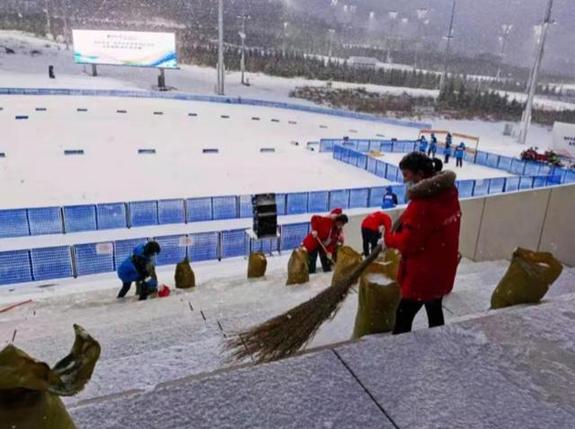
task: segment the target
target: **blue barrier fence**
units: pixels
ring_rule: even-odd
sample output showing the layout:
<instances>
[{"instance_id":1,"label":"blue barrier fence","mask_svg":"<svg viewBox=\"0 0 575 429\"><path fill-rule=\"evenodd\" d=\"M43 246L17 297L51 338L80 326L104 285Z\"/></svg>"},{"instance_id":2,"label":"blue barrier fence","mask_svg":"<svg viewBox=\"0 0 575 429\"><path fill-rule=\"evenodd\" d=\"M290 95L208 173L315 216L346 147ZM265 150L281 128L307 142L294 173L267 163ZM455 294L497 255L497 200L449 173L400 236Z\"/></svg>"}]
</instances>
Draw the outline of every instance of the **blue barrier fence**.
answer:
<instances>
[{"instance_id":1,"label":"blue barrier fence","mask_svg":"<svg viewBox=\"0 0 575 429\"><path fill-rule=\"evenodd\" d=\"M368 157L364 154L370 151L402 153L408 153L418 149L418 141L404 141L375 139L371 140L359 139L320 139L320 152L334 152L334 158L359 167L379 176L392 181L402 181L394 168L383 173L384 167L380 161ZM473 152L469 150L466 153L466 160L482 166L505 171L518 176L556 176L556 183L575 183L575 170L551 166L540 162L524 161L518 158L514 158L483 151ZM336 147L352 150L350 152L341 152L336 154ZM384 163L388 169L391 164Z\"/></svg>"},{"instance_id":2,"label":"blue barrier fence","mask_svg":"<svg viewBox=\"0 0 575 429\"><path fill-rule=\"evenodd\" d=\"M144 237L139 239L120 240L112 242L93 243L15 251L0 252L0 285L75 277L115 271L124 260L131 255L135 246L149 239ZM213 260L247 255L248 250L269 252L289 250L299 246L303 238L309 231L309 223L284 224L279 227L280 235L279 239L250 239L244 229L229 230L157 237L153 237L160 245L162 249L156 260L158 266L175 264L187 257L194 262Z\"/></svg>"},{"instance_id":3,"label":"blue barrier fence","mask_svg":"<svg viewBox=\"0 0 575 429\"><path fill-rule=\"evenodd\" d=\"M477 179L456 181L459 192L461 198L476 197L505 192L528 189L533 189L557 184L558 175L544 175L530 175L514 176L503 178ZM402 174L400 170L397 166L369 157L363 153L345 146L334 143L333 150L333 155L334 159L353 165L378 175L384 177L392 182L402 182ZM393 191L398 197L399 204L405 204L406 186L404 185L395 184L391 186ZM370 191L370 193L377 196L379 202L379 191L375 191L373 187ZM540 165L535 169L529 170L532 172L538 172L542 171ZM483 157L486 163L488 158L487 154Z\"/></svg>"}]
</instances>

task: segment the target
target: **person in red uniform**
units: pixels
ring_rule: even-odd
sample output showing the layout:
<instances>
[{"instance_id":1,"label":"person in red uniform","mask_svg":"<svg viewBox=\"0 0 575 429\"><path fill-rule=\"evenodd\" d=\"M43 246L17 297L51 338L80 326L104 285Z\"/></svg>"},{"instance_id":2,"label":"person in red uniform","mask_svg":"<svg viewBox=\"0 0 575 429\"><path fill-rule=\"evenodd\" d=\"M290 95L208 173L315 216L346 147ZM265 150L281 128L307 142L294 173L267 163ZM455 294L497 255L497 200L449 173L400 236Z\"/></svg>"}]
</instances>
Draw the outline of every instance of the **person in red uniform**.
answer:
<instances>
[{"instance_id":1,"label":"person in red uniform","mask_svg":"<svg viewBox=\"0 0 575 429\"><path fill-rule=\"evenodd\" d=\"M433 161L424 154L414 152L405 156L399 164L405 181L412 184L409 190L409 203L392 232L392 221L388 216L384 224L384 240L387 247L398 249L401 254L401 259L398 278L401 290L401 300L396 313L396 322L393 335L411 331L413 319L422 306L425 306L430 327L444 325L442 300L453 288L459 256L458 252L461 212L455 180L456 176L452 171L436 172Z\"/></svg>"},{"instance_id":2,"label":"person in red uniform","mask_svg":"<svg viewBox=\"0 0 575 429\"><path fill-rule=\"evenodd\" d=\"M383 230L386 220L389 216L383 211L379 211L372 213L365 217L362 222L361 227L363 246L363 255L366 257L374 250L381 238Z\"/></svg>"},{"instance_id":3,"label":"person in red uniform","mask_svg":"<svg viewBox=\"0 0 575 429\"><path fill-rule=\"evenodd\" d=\"M332 263L338 245L343 244L344 239L343 234L343 227L348 221L348 217L342 213L342 209L333 209L328 216L313 215L311 219L311 232L303 239L302 246L308 253L308 259L309 273L312 274L316 272L317 257L319 253L323 271L330 272Z\"/></svg>"}]
</instances>

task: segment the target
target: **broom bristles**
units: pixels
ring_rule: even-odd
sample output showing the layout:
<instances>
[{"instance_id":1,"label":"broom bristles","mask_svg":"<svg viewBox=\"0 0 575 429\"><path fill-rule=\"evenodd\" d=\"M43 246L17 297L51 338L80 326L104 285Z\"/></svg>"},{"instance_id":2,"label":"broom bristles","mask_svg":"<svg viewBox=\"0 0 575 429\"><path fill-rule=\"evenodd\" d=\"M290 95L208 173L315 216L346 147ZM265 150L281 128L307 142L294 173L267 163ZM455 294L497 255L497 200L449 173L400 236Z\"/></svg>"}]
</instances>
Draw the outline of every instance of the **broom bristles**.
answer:
<instances>
[{"instance_id":1,"label":"broom bristles","mask_svg":"<svg viewBox=\"0 0 575 429\"><path fill-rule=\"evenodd\" d=\"M257 326L247 330L225 340L225 349L230 352L229 361L239 361L251 357L257 363L268 362L289 356L297 352L309 341L324 322L335 315L346 297L351 287L359 278L363 272L377 257L382 250L382 246L378 245L364 261L347 276L326 289L311 299Z\"/></svg>"}]
</instances>

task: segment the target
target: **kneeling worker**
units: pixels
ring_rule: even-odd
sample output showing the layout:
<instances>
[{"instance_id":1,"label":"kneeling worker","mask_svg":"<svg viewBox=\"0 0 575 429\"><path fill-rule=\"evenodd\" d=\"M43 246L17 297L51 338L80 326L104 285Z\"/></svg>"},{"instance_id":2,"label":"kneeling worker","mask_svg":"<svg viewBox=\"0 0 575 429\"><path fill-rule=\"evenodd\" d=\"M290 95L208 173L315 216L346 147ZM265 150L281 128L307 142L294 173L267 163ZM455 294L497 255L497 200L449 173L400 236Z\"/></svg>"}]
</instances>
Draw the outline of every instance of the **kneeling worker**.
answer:
<instances>
[{"instance_id":1,"label":"kneeling worker","mask_svg":"<svg viewBox=\"0 0 575 429\"><path fill-rule=\"evenodd\" d=\"M121 280L123 284L121 289L118 294L118 298L123 298L130 289L132 282L136 282L137 286L137 292L139 296L139 300L145 300L150 292L154 291L157 287L157 278L155 272L155 264L154 259L155 255L159 254L161 250L160 245L155 241L151 241L144 244L140 244L134 248L133 254L124 260L117 270L118 276Z\"/></svg>"}]
</instances>

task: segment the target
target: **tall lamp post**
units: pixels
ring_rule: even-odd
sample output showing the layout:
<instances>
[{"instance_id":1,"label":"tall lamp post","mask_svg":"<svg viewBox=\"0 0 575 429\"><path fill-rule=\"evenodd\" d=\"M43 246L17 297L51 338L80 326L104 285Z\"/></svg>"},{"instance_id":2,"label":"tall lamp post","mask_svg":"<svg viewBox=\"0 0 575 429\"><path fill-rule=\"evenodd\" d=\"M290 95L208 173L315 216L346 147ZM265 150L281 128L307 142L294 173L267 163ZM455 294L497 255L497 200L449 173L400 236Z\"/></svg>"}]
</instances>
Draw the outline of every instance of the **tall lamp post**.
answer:
<instances>
[{"instance_id":1,"label":"tall lamp post","mask_svg":"<svg viewBox=\"0 0 575 429\"><path fill-rule=\"evenodd\" d=\"M551 18L553 4L553 0L549 0L543 22L540 27L541 29L541 33L538 41L536 57L530 74L527 96L527 100L524 111L523 111L519 134L517 140L521 145L526 143L527 136L532 117L532 111L534 98L537 85L538 76L540 69L542 60L544 53L544 49L549 27L553 22Z\"/></svg>"},{"instance_id":2,"label":"tall lamp post","mask_svg":"<svg viewBox=\"0 0 575 429\"><path fill-rule=\"evenodd\" d=\"M223 14L223 0L219 0L218 5L218 53L217 76L218 76L217 83L217 95L225 95L225 88L224 81L225 77L224 52L224 27Z\"/></svg>"},{"instance_id":3,"label":"tall lamp post","mask_svg":"<svg viewBox=\"0 0 575 429\"><path fill-rule=\"evenodd\" d=\"M285 57L286 53L287 32L287 31L289 24L288 20L287 22L286 20L283 24L283 30L282 49L282 57Z\"/></svg>"},{"instance_id":4,"label":"tall lamp post","mask_svg":"<svg viewBox=\"0 0 575 429\"><path fill-rule=\"evenodd\" d=\"M503 61L505 54L505 50L508 38L513 28L513 24L503 24L501 27L502 33L499 37L500 45L499 62L496 76L496 80L499 80L501 75L501 69Z\"/></svg>"},{"instance_id":5,"label":"tall lamp post","mask_svg":"<svg viewBox=\"0 0 575 429\"><path fill-rule=\"evenodd\" d=\"M241 40L241 57L240 61L241 75L241 82L244 86L245 84L245 46L246 32L245 28L246 20L250 18L249 16L244 14L244 15L238 17L241 21L241 30L239 33Z\"/></svg>"},{"instance_id":6,"label":"tall lamp post","mask_svg":"<svg viewBox=\"0 0 575 429\"><path fill-rule=\"evenodd\" d=\"M444 61L443 70L440 81L440 91L443 90L444 86L446 82L447 75L451 41L453 38L453 31L455 15L456 5L456 0L453 0L449 27L448 32L446 36L446 46L444 54Z\"/></svg>"},{"instance_id":7,"label":"tall lamp post","mask_svg":"<svg viewBox=\"0 0 575 429\"><path fill-rule=\"evenodd\" d=\"M328 56L328 63L331 62L332 57L333 53L333 42L335 33L335 29L329 29L328 31L329 37Z\"/></svg>"},{"instance_id":8,"label":"tall lamp post","mask_svg":"<svg viewBox=\"0 0 575 429\"><path fill-rule=\"evenodd\" d=\"M428 9L424 8L417 8L416 12L418 23L418 27L417 42L415 48L414 65L414 69L416 69L418 64L419 51L421 47L420 45L422 42L422 31L423 25L427 25L429 21L425 20L428 13Z\"/></svg>"},{"instance_id":9,"label":"tall lamp post","mask_svg":"<svg viewBox=\"0 0 575 429\"><path fill-rule=\"evenodd\" d=\"M391 56L392 40L394 31L395 23L398 17L398 12L396 11L388 11L388 16L390 20L390 31L388 39L387 47L387 51L386 62L391 64L392 60Z\"/></svg>"}]
</instances>

